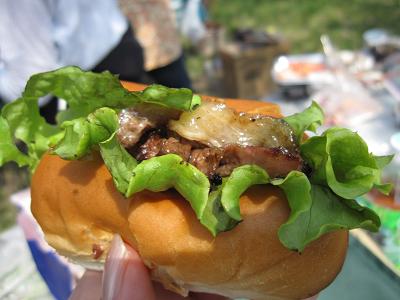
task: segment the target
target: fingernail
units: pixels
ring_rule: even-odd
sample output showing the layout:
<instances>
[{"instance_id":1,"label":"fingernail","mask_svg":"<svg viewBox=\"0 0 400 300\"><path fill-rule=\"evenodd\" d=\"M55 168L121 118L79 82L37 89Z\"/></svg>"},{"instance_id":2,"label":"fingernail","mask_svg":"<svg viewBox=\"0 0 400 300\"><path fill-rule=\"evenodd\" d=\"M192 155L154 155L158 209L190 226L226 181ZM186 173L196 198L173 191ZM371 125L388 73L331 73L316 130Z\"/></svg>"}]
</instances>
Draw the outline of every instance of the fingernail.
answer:
<instances>
[{"instance_id":1,"label":"fingernail","mask_svg":"<svg viewBox=\"0 0 400 300\"><path fill-rule=\"evenodd\" d=\"M104 300L108 300L117 299L118 294L122 287L123 279L127 263L128 263L129 254L127 249L120 235L115 235L111 244L110 250L107 256L106 262L104 268L102 283L102 291Z\"/></svg>"}]
</instances>

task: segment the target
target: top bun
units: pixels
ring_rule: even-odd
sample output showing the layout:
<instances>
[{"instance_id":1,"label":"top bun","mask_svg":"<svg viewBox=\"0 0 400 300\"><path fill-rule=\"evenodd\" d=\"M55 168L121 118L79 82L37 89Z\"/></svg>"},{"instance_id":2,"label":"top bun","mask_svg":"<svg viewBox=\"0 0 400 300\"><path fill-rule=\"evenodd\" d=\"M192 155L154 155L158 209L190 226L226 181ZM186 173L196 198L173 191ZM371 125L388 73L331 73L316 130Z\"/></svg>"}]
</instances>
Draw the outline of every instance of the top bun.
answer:
<instances>
[{"instance_id":1,"label":"top bun","mask_svg":"<svg viewBox=\"0 0 400 300\"><path fill-rule=\"evenodd\" d=\"M286 221L290 212L287 201L280 189L268 185L254 186L241 196L240 205L243 221L232 230L221 233L215 238L200 224L188 202L173 190L156 193L145 191L126 199L115 189L111 176L98 154L94 153L92 159L77 161L65 161L56 156L44 155L32 179L32 212L44 231L46 239L59 253L83 264L98 267L103 263L114 234L119 233L125 241L136 249L151 272L152 278L163 283L166 288L187 296L189 291L209 292L234 298L239 297L254 299L302 299L312 296L327 286L336 276L343 264L348 243L348 231L337 231L326 234L308 245L301 254L287 249L279 242L277 232L280 225ZM261 110L265 113L269 110L276 115L277 106L236 100L227 102L240 110L252 103L252 109Z\"/></svg>"}]
</instances>

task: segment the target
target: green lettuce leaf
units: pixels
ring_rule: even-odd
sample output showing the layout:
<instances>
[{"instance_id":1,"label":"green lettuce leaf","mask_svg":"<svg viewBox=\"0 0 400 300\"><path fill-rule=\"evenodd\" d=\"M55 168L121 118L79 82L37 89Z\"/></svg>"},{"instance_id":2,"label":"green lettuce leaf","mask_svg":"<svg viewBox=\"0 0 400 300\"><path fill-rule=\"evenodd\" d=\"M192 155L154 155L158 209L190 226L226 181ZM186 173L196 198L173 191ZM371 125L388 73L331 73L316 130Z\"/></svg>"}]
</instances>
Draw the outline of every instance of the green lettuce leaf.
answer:
<instances>
[{"instance_id":1,"label":"green lettuce leaf","mask_svg":"<svg viewBox=\"0 0 400 300\"><path fill-rule=\"evenodd\" d=\"M230 176L226 180L223 187L222 191L221 200L222 205L228 215L235 220L240 221L241 219L239 200L240 197L250 186L258 184L267 184L270 180L269 176L265 170L255 165L244 165L234 169Z\"/></svg>"},{"instance_id":2,"label":"green lettuce leaf","mask_svg":"<svg viewBox=\"0 0 400 300\"><path fill-rule=\"evenodd\" d=\"M77 67L70 66L53 71L34 75L29 79L21 98L6 105L2 110L1 115L3 119L2 129L4 132L4 136L11 137L12 141L16 139L25 143L28 149L29 165L33 171L44 153L51 147L55 146L57 154L68 159L76 159L82 157L90 147L91 143L103 139L104 132L98 132L93 122L87 122L86 118L94 111L103 107L118 109L129 107L142 103L150 103L178 110L191 110L201 103L200 96L195 95L188 89L172 89L157 85L150 86L143 91L137 92L131 92L123 88L117 76L113 75L109 72L97 73L83 71ZM68 108L58 114L57 119L60 126L50 125L40 116L38 102L39 98L50 95L64 99L68 103ZM14 160L21 162L21 157L18 152L9 150L9 146L0 148L0 157L7 157L7 161ZM72 151L77 156L71 156ZM67 144L72 141L72 145ZM74 152L70 148L75 148ZM59 143L62 138L63 142Z\"/></svg>"},{"instance_id":3,"label":"green lettuce leaf","mask_svg":"<svg viewBox=\"0 0 400 300\"><path fill-rule=\"evenodd\" d=\"M57 118L60 124L64 121L86 116L95 110L102 107L123 108L129 107L142 102L149 103L153 103L180 110L189 110L200 104L198 95L192 102L193 95L191 90L187 89L177 89L169 88L159 85L154 85L147 87L144 91L136 92L131 92L125 89L119 81L118 77L107 71L99 73L84 71L77 67L69 66L57 70L34 75L29 79L22 98L32 98L36 99L50 94L65 100L68 104L68 109L59 113Z\"/></svg>"},{"instance_id":4,"label":"green lettuce leaf","mask_svg":"<svg viewBox=\"0 0 400 300\"><path fill-rule=\"evenodd\" d=\"M78 118L71 121L65 121L61 127L65 130L63 138L53 147L51 151L59 156L64 159L72 160L80 158L86 154L90 141L90 125L85 118Z\"/></svg>"},{"instance_id":5,"label":"green lettuce leaf","mask_svg":"<svg viewBox=\"0 0 400 300\"><path fill-rule=\"evenodd\" d=\"M318 127L323 124L324 116L322 109L314 100L310 106L302 112L291 115L284 118L284 119L291 127L294 131L298 142L301 143L303 139L304 132L308 130L315 132Z\"/></svg>"},{"instance_id":6,"label":"green lettuce leaf","mask_svg":"<svg viewBox=\"0 0 400 300\"><path fill-rule=\"evenodd\" d=\"M125 150L125 148L121 146L114 133L109 139L99 143L100 151L101 155L106 166L112 175L113 181L117 189L123 194L127 192L130 182L132 178L135 174L135 167L137 166L137 162L135 158Z\"/></svg>"},{"instance_id":7,"label":"green lettuce leaf","mask_svg":"<svg viewBox=\"0 0 400 300\"><path fill-rule=\"evenodd\" d=\"M388 165L392 160L394 156L395 155L389 155L385 156L374 156L374 158L378 168L381 169L382 169Z\"/></svg>"},{"instance_id":8,"label":"green lettuce leaf","mask_svg":"<svg viewBox=\"0 0 400 300\"><path fill-rule=\"evenodd\" d=\"M26 98L20 98L4 106L1 112L1 116L3 125L2 131L2 138L6 136L8 141L10 142L10 137L13 144L17 140L24 142L28 150L29 162L29 166L31 170L35 169L41 157L48 149L52 143L56 143L62 136L62 131L58 127L47 124L44 118L40 116L37 99L28 97ZM15 159L9 155L8 160L20 161L20 156L18 152L12 152L16 154ZM5 154L0 154L1 156Z\"/></svg>"},{"instance_id":9,"label":"green lettuce leaf","mask_svg":"<svg viewBox=\"0 0 400 300\"><path fill-rule=\"evenodd\" d=\"M5 119L0 116L0 138L1 136L0 143L0 166L10 161L15 161L19 167L30 165L31 161L29 157L21 152L14 143L14 142L10 134L10 130L8 124Z\"/></svg>"},{"instance_id":10,"label":"green lettuce leaf","mask_svg":"<svg viewBox=\"0 0 400 300\"><path fill-rule=\"evenodd\" d=\"M140 101L136 93L131 93L124 89L116 76L107 71L102 73L86 72L75 66L69 66L52 71L33 75L29 80L23 93L22 98L31 98L36 99L50 94L65 100L68 104L68 109L60 113L57 118L60 124L64 121L81 117L85 117L96 109L106 106L115 107L122 107L131 106Z\"/></svg>"},{"instance_id":11,"label":"green lettuce leaf","mask_svg":"<svg viewBox=\"0 0 400 300\"><path fill-rule=\"evenodd\" d=\"M201 97L197 95L193 95L191 90L186 88L176 89L154 84L145 89L141 94L141 102L158 104L170 108L174 108L179 110L186 111L192 110L201 104Z\"/></svg>"},{"instance_id":12,"label":"green lettuce leaf","mask_svg":"<svg viewBox=\"0 0 400 300\"><path fill-rule=\"evenodd\" d=\"M336 195L327 187L311 184L305 174L297 171L293 171L284 179L272 181L272 184L276 185L283 189L288 200L291 211L289 218L279 229L278 234L280 240L284 246L292 250L303 251L307 244L317 239L324 234L331 231L344 229L349 230L355 228L363 228L373 231L377 231L380 225L380 219L373 211L368 208L360 206L355 200L350 200L344 199Z\"/></svg>"},{"instance_id":13,"label":"green lettuce leaf","mask_svg":"<svg viewBox=\"0 0 400 300\"><path fill-rule=\"evenodd\" d=\"M255 165L244 165L234 169L230 176L223 179L222 184L215 190L210 192L205 210L200 221L215 237L220 232L228 231L237 225L242 219L240 211L240 197L250 186L258 184L265 184L269 182L269 177L265 170Z\"/></svg>"},{"instance_id":14,"label":"green lettuce leaf","mask_svg":"<svg viewBox=\"0 0 400 300\"><path fill-rule=\"evenodd\" d=\"M141 162L133 171L133 175L129 183L128 189L126 193L126 197L143 190L149 190L155 192L165 191L170 188L175 188L191 205L199 219L202 217L207 201L210 185L208 178L203 173L193 166L183 161L180 156L173 154L169 154L152 158Z\"/></svg>"},{"instance_id":15,"label":"green lettuce leaf","mask_svg":"<svg viewBox=\"0 0 400 300\"><path fill-rule=\"evenodd\" d=\"M88 118L79 118L69 121L65 121L61 126L65 131L64 137L52 148L52 152L64 159L69 160L73 160L81 158L91 152L94 146L96 146L100 143L110 139L115 135L119 127L118 115L116 111L110 108L105 107L98 109L86 117Z\"/></svg>"},{"instance_id":16,"label":"green lettuce leaf","mask_svg":"<svg viewBox=\"0 0 400 300\"><path fill-rule=\"evenodd\" d=\"M343 128L331 128L324 132L322 136L315 136L305 141L300 148L302 157L311 167L313 171L311 178L311 182L329 186L337 195L346 199L353 199L370 191L373 187L378 188L381 192L388 193L392 187L387 184L382 184L380 180L382 168L390 162L393 156L377 157L368 152L368 148L366 144L358 134Z\"/></svg>"},{"instance_id":17,"label":"green lettuce leaf","mask_svg":"<svg viewBox=\"0 0 400 300\"><path fill-rule=\"evenodd\" d=\"M208 197L207 204L203 213L203 215L200 221L211 233L215 237L218 233L227 231L233 229L239 222L228 215L223 206L221 202L221 198L223 189L225 185L226 179L224 179L222 184L215 190L210 193ZM238 199L236 202L239 203Z\"/></svg>"}]
</instances>

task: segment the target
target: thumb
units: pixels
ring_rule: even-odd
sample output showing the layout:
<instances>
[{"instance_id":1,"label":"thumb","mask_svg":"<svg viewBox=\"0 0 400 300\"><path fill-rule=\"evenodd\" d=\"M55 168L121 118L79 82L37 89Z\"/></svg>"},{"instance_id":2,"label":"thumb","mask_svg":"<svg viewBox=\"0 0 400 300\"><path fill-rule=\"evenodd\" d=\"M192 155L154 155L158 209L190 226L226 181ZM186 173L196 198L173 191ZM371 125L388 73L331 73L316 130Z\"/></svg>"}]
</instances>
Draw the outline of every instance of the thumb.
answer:
<instances>
[{"instance_id":1,"label":"thumb","mask_svg":"<svg viewBox=\"0 0 400 300\"><path fill-rule=\"evenodd\" d=\"M103 275L103 282L102 299L107 300L115 300L113 299L124 300L128 299L135 300L155 300L154 290L152 284L148 271L135 250L128 245L125 244L119 235L115 235L111 245L111 248L107 257Z\"/></svg>"}]
</instances>

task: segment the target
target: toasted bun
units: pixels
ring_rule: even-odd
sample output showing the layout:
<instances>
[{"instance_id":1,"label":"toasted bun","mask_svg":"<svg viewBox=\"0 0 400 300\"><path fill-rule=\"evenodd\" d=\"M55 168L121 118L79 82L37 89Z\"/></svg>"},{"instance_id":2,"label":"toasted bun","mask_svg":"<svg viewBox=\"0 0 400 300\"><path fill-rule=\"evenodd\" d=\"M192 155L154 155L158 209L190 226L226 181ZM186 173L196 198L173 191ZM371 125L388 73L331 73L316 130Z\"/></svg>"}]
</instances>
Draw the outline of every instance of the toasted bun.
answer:
<instances>
[{"instance_id":1,"label":"toasted bun","mask_svg":"<svg viewBox=\"0 0 400 300\"><path fill-rule=\"evenodd\" d=\"M103 263L114 234L119 233L126 242L135 248L151 271L153 279L162 282L165 287L184 295L191 291L207 292L233 297L244 297L252 299L302 299L312 296L327 286L336 276L343 264L348 243L348 231L336 231L323 236L309 245L302 254L286 249L280 242L277 235L278 227L287 220L290 211L284 195L279 189L271 186L256 186L251 188L241 197L240 206L244 221L230 231L221 233L215 238L200 224L189 204L177 193L173 191L154 193L146 191L138 193L126 200L115 188L111 176L98 155L94 154L92 159L81 161L64 161L56 156L44 155L32 179L32 212L44 231L48 243L61 254L87 265L99 266ZM252 109L278 113L277 106L236 100L228 103L241 109L250 105Z\"/></svg>"}]
</instances>

